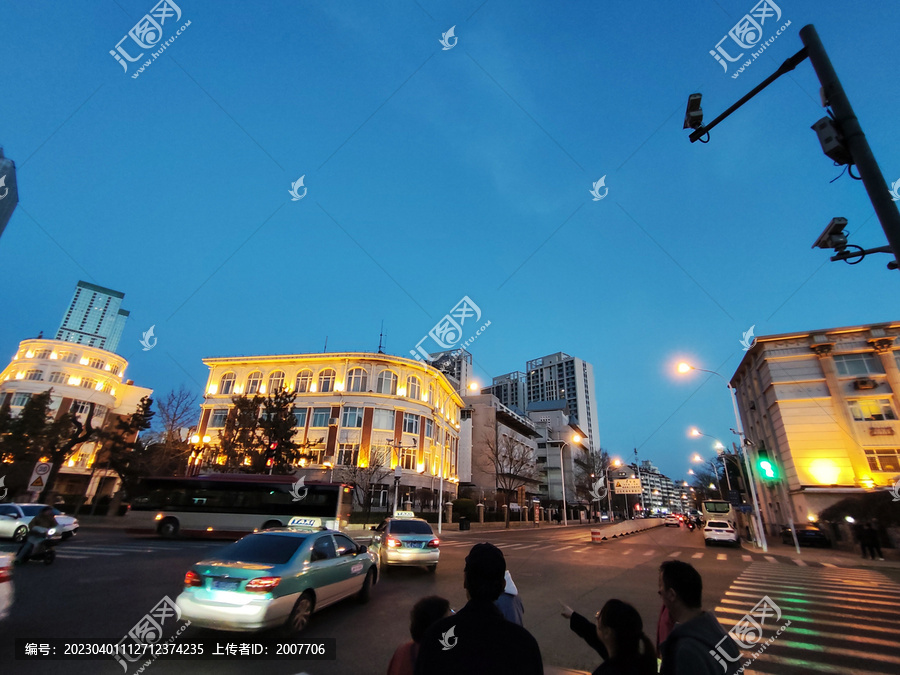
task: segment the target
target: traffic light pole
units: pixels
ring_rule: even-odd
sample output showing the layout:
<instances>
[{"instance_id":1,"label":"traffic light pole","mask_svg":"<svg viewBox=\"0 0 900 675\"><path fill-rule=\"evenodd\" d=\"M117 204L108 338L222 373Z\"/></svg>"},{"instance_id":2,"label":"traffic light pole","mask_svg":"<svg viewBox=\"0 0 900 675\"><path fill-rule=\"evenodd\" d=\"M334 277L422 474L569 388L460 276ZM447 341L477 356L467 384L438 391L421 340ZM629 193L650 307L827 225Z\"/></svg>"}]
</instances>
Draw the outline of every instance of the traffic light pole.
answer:
<instances>
[{"instance_id":1,"label":"traffic light pole","mask_svg":"<svg viewBox=\"0 0 900 675\"><path fill-rule=\"evenodd\" d=\"M736 393L730 382L726 382L732 402L736 425L735 430L739 437L752 497L754 512L760 545L765 553L768 549L766 536L761 517L761 505L757 495L755 475L751 470L748 454L748 450L738 409Z\"/></svg>"},{"instance_id":2,"label":"traffic light pole","mask_svg":"<svg viewBox=\"0 0 900 675\"><path fill-rule=\"evenodd\" d=\"M825 101L833 110L835 123L842 132L845 142L885 234L895 259L895 265L900 264L900 213L887 187L887 183L873 154L862 129L814 26L810 24L803 27L799 34L822 88Z\"/></svg>"}]
</instances>

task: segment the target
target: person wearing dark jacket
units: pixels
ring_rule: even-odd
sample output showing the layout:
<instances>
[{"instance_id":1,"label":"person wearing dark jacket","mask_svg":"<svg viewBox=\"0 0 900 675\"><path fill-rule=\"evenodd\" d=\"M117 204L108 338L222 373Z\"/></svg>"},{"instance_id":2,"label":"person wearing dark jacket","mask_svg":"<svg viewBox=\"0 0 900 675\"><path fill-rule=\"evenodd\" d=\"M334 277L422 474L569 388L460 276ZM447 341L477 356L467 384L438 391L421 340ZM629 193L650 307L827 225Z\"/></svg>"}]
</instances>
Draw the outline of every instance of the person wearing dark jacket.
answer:
<instances>
[{"instance_id":1,"label":"person wearing dark jacket","mask_svg":"<svg viewBox=\"0 0 900 675\"><path fill-rule=\"evenodd\" d=\"M741 655L737 645L728 635L713 614L702 609L702 580L698 572L690 564L675 560L667 560L660 566L659 581L659 592L671 616L677 622L660 648L661 662L660 675L734 675L738 669Z\"/></svg>"},{"instance_id":2,"label":"person wearing dark jacket","mask_svg":"<svg viewBox=\"0 0 900 675\"><path fill-rule=\"evenodd\" d=\"M388 666L387 675L413 675L418 654L419 645L428 627L451 612L449 602L444 598L437 596L429 596L419 600L413 607L410 614L410 633L412 640L399 646L396 650Z\"/></svg>"},{"instance_id":3,"label":"person wearing dark jacket","mask_svg":"<svg viewBox=\"0 0 900 675\"><path fill-rule=\"evenodd\" d=\"M49 537L49 530L58 526L52 507L46 506L33 518L29 524L29 531L28 536L19 551L15 559L15 563L22 563L27 561L31 555L36 553Z\"/></svg>"},{"instance_id":4,"label":"person wearing dark jacket","mask_svg":"<svg viewBox=\"0 0 900 675\"><path fill-rule=\"evenodd\" d=\"M594 670L592 675L656 675L657 671L656 653L649 639L643 632L643 627L640 615L634 607L620 600L612 599L607 602L596 617L596 625L564 604L562 615L570 620L570 628L601 656L603 663Z\"/></svg>"},{"instance_id":5,"label":"person wearing dark jacket","mask_svg":"<svg viewBox=\"0 0 900 675\"><path fill-rule=\"evenodd\" d=\"M510 572L507 570L505 573L505 587L503 592L498 599L494 603L498 608L507 620L522 626L524 625L523 617L524 613L524 607L518 593L518 589L512 579Z\"/></svg>"},{"instance_id":6,"label":"person wearing dark jacket","mask_svg":"<svg viewBox=\"0 0 900 675\"><path fill-rule=\"evenodd\" d=\"M468 602L460 611L433 624L426 632L421 642L415 671L416 675L475 675L483 673L493 675L543 675L542 659L537 641L526 629L505 619L494 603L504 590L506 565L502 551L487 542L474 545L465 560L464 581Z\"/></svg>"}]
</instances>

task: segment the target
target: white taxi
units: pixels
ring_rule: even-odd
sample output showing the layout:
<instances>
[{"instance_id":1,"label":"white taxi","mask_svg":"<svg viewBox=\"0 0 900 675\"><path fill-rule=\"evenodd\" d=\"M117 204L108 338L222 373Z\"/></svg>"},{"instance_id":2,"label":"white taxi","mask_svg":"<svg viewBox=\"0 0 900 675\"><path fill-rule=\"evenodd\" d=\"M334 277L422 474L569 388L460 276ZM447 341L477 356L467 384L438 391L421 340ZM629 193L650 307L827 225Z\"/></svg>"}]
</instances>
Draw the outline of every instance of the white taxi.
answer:
<instances>
[{"instance_id":1,"label":"white taxi","mask_svg":"<svg viewBox=\"0 0 900 675\"><path fill-rule=\"evenodd\" d=\"M434 533L429 523L423 519L415 517L414 511L396 511L394 516L386 519L378 526L373 528L372 549L378 556L379 563L382 569L388 566L425 566L429 572L435 572L440 558L439 539Z\"/></svg>"}]
</instances>

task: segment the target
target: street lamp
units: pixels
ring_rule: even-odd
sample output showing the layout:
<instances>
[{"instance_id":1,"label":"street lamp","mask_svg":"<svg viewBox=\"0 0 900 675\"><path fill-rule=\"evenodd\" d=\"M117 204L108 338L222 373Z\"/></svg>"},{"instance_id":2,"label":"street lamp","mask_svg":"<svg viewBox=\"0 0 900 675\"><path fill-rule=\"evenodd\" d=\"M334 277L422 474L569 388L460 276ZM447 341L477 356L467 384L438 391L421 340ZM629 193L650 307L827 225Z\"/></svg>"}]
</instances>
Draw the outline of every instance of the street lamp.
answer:
<instances>
[{"instance_id":1,"label":"street lamp","mask_svg":"<svg viewBox=\"0 0 900 675\"><path fill-rule=\"evenodd\" d=\"M751 493L755 518L762 549L767 553L767 542L765 532L762 525L760 504L757 496L755 478L751 471L747 448L747 444L737 405L736 393L730 382L718 372L695 367L685 362L680 362L677 367L678 373L686 373L692 370L709 373L715 375L724 381L730 393L736 425L734 432L739 436L741 449L744 460Z\"/></svg>"},{"instance_id":2,"label":"street lamp","mask_svg":"<svg viewBox=\"0 0 900 675\"><path fill-rule=\"evenodd\" d=\"M400 464L398 463L395 468L394 473L394 490L393 511L395 515L397 510L397 505L399 484L402 477L402 469Z\"/></svg>"}]
</instances>

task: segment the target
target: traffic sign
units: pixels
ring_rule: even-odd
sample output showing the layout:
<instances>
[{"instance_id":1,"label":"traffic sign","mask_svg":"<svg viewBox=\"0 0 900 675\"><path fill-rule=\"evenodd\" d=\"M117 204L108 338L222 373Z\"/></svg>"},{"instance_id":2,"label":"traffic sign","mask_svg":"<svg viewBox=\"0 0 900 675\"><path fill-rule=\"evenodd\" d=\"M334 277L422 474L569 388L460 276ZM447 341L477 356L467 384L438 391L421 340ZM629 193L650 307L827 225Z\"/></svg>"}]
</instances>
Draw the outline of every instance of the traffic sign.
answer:
<instances>
[{"instance_id":1,"label":"traffic sign","mask_svg":"<svg viewBox=\"0 0 900 675\"><path fill-rule=\"evenodd\" d=\"M616 494L642 494L642 487L640 479L618 479L614 481L614 490Z\"/></svg>"},{"instance_id":2,"label":"traffic sign","mask_svg":"<svg viewBox=\"0 0 900 675\"><path fill-rule=\"evenodd\" d=\"M46 483L45 478L50 472L52 468L52 464L45 462L37 462L29 480L27 491L32 492L38 492L42 491Z\"/></svg>"}]
</instances>

